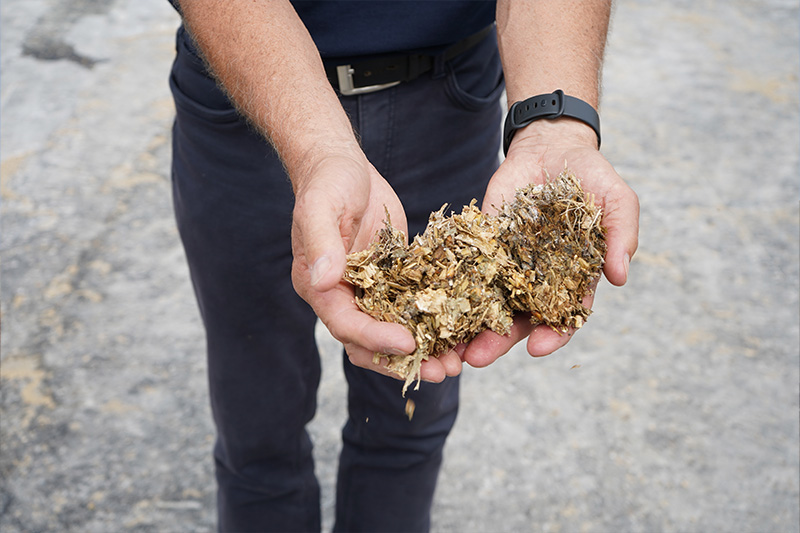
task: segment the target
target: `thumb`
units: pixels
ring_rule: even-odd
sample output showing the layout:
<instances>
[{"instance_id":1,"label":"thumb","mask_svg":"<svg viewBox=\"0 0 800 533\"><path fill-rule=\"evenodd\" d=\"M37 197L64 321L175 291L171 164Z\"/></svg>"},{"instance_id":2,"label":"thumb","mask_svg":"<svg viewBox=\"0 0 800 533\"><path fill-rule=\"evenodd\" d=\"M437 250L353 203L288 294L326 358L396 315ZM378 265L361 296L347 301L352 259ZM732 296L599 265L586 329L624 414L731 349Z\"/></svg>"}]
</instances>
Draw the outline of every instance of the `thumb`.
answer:
<instances>
[{"instance_id":1,"label":"thumb","mask_svg":"<svg viewBox=\"0 0 800 533\"><path fill-rule=\"evenodd\" d=\"M339 215L333 205L324 198L315 199L313 194L309 194L295 207L292 230L294 235L295 261L300 262L296 266L301 270L307 270L308 281L315 290L322 292L329 290L336 286L341 279L346 265L346 251L340 231Z\"/></svg>"},{"instance_id":2,"label":"thumb","mask_svg":"<svg viewBox=\"0 0 800 533\"><path fill-rule=\"evenodd\" d=\"M639 202L636 193L626 185L617 197L612 201L606 200L606 211L603 218L603 224L607 230L606 242L608 246L603 271L609 282L617 286L623 286L627 280L630 261L638 246L639 214Z\"/></svg>"},{"instance_id":3,"label":"thumb","mask_svg":"<svg viewBox=\"0 0 800 533\"><path fill-rule=\"evenodd\" d=\"M346 265L346 257L344 253L338 253L338 250L334 250L329 253L325 253L316 258L313 263L309 263L310 282L312 287L316 290L322 292L329 290L336 286L342 278Z\"/></svg>"}]
</instances>

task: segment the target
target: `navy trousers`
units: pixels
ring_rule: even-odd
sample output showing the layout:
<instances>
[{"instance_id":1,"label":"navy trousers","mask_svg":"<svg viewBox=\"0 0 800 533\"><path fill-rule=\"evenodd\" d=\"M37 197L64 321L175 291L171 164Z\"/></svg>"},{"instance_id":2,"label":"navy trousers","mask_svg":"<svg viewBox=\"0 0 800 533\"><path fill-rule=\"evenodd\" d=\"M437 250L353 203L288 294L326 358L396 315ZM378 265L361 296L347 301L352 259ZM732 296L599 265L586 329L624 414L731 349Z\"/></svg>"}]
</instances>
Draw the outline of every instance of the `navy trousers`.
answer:
<instances>
[{"instance_id":1,"label":"navy trousers","mask_svg":"<svg viewBox=\"0 0 800 533\"><path fill-rule=\"evenodd\" d=\"M320 531L319 487L314 474L311 442L305 428L315 413L320 364L314 338L315 312L292 289L290 232L293 198L290 184L274 151L238 114L205 71L188 35L180 28L170 83L177 109L173 132L173 196L177 222L206 333L210 399L218 436L214 451L218 491L219 529L225 531ZM423 230L429 214L448 202L457 209L483 194L489 178L497 167L500 138L502 75L494 34L481 44L449 62L437 60L435 70L414 81L371 94L341 98L370 161L392 185L406 208L411 236ZM419 391L409 391L417 406L412 422L405 415L400 381L352 366L344 356L349 416L344 427L337 486L335 531L424 531L429 528L431 504L446 438L456 419L459 379L450 377L441 384L423 383Z\"/></svg>"}]
</instances>

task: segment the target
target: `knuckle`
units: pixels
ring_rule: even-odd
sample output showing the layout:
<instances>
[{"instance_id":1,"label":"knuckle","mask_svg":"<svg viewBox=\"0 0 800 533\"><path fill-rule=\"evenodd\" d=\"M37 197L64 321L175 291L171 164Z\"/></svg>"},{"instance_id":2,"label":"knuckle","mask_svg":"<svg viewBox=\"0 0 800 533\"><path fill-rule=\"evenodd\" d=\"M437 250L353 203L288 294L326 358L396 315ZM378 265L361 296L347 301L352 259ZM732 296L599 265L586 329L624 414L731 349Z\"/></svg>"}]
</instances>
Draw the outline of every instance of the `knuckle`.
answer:
<instances>
[{"instance_id":1,"label":"knuckle","mask_svg":"<svg viewBox=\"0 0 800 533\"><path fill-rule=\"evenodd\" d=\"M359 337L356 331L354 331L355 320L345 311L341 311L330 318L326 325L332 336L347 346L349 345L351 352L356 346L360 346Z\"/></svg>"},{"instance_id":2,"label":"knuckle","mask_svg":"<svg viewBox=\"0 0 800 533\"><path fill-rule=\"evenodd\" d=\"M332 336L339 341L345 344L345 348L348 355L352 357L351 354L351 350L349 340L346 336L346 332L344 327L338 322L334 320L326 324L326 326Z\"/></svg>"}]
</instances>

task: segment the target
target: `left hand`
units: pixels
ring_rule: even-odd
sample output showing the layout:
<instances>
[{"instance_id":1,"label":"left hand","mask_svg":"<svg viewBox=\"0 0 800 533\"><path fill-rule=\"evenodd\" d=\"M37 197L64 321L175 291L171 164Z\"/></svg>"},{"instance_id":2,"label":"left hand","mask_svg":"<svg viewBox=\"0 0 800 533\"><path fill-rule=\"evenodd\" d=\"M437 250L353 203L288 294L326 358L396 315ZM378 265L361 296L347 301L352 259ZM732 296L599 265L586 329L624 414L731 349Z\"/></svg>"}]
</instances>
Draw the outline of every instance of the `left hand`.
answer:
<instances>
[{"instance_id":1,"label":"left hand","mask_svg":"<svg viewBox=\"0 0 800 533\"><path fill-rule=\"evenodd\" d=\"M630 261L638 246L638 228L639 204L637 195L622 179L598 150L595 133L588 126L570 119L563 118L555 121L539 120L517 132L505 160L489 182L482 208L484 213L495 214L504 201L512 201L517 188L533 183L543 183L548 176L555 177L563 171L566 164L581 181L584 192L595 194L595 200L603 209L602 225L606 228L607 249L603 271L605 276L613 285L622 286L627 280ZM474 367L487 366L509 351L516 343L527 337L527 351L533 356L547 355L564 346L570 339L575 330L560 335L545 325L532 326L526 315L517 315L510 334L505 337L487 329L468 344L456 347L462 360ZM591 308L594 296L593 292L584 299L583 304Z\"/></svg>"}]
</instances>

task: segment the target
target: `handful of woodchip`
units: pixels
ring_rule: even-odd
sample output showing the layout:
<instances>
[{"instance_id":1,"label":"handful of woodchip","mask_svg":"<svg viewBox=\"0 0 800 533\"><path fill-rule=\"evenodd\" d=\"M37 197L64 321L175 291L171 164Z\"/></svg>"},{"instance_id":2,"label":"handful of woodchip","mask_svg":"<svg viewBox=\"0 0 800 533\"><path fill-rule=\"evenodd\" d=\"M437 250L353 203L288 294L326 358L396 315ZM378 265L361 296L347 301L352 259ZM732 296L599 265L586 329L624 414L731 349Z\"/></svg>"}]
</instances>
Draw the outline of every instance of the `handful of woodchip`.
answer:
<instances>
[{"instance_id":1,"label":"handful of woodchip","mask_svg":"<svg viewBox=\"0 0 800 533\"><path fill-rule=\"evenodd\" d=\"M375 354L375 362L386 357L388 369L405 380L403 394L415 379L419 388L421 361L447 352L459 343L466 343L487 328L504 335L510 333L514 312L530 313L531 323L545 324L560 332L566 332L569 327L580 328L591 311L581 303L601 271L606 248L604 230L600 225L602 209L594 204L594 196L585 194L576 175L565 169L558 177L543 184L518 189L512 203L504 203L496 217L482 214L473 201L458 214L444 217L445 206L431 215L426 230L406 246L403 232L392 227L388 218L376 241L366 250L348 255L344 279L355 286L356 302L360 309L378 320L402 324L413 333L417 349L410 355Z\"/></svg>"}]
</instances>

